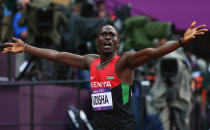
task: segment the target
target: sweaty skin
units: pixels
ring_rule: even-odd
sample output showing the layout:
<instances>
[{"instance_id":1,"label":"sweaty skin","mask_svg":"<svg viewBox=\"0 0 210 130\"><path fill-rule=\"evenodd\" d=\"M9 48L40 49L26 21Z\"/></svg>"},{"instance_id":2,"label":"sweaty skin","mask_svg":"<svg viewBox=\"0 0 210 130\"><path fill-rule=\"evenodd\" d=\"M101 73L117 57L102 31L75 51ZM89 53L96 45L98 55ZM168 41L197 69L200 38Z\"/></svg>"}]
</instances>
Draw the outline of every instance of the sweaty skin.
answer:
<instances>
[{"instance_id":1,"label":"sweaty skin","mask_svg":"<svg viewBox=\"0 0 210 130\"><path fill-rule=\"evenodd\" d=\"M38 48L24 43L22 40L15 38L11 38L17 43L5 43L5 45L10 45L11 47L4 48L2 53L6 53L10 52L15 53L26 52L36 56L42 58L53 61L58 63L62 63L78 69L85 70L90 70L90 66L93 61L97 58L101 57L101 63L97 67L97 69L103 69L117 54L117 49L119 45L120 41L118 39L118 35L116 29L110 25L106 25L99 31L98 36L96 40L97 48L99 55L94 54L80 55L64 52L59 52L54 50ZM177 40L175 43L167 44L157 48L148 48L140 51L134 52L126 52L121 56L117 62L115 67L116 69L116 73L120 80L128 84L132 84L134 79L134 69L139 66L149 61L163 56L179 48L181 46ZM195 27L196 22L193 22L184 34L183 39L183 45L189 44L190 40L195 38L199 35L203 35L208 29L202 29L206 25L200 25L202 26Z\"/></svg>"}]
</instances>

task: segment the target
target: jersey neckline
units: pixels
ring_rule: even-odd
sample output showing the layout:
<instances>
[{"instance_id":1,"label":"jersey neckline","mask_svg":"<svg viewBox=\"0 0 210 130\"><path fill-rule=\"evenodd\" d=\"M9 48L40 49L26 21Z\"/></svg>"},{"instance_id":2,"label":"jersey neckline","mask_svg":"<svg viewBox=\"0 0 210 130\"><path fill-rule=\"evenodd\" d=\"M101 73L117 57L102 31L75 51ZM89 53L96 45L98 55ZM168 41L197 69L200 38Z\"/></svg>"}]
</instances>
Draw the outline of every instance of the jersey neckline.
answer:
<instances>
[{"instance_id":1,"label":"jersey neckline","mask_svg":"<svg viewBox=\"0 0 210 130\"><path fill-rule=\"evenodd\" d=\"M117 54L103 69L98 69L99 63L100 65L101 58L99 56L98 61L96 65L96 69L100 71L103 70L105 70L109 65L110 67L111 62L112 64L118 56Z\"/></svg>"}]
</instances>

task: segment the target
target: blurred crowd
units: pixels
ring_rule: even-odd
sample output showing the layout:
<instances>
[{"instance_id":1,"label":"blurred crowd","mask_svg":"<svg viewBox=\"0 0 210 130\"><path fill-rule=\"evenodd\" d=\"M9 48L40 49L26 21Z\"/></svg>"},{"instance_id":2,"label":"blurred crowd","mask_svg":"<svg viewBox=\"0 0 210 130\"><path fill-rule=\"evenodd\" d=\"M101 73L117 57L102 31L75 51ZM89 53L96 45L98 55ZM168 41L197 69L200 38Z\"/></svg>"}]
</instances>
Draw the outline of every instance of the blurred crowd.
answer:
<instances>
[{"instance_id":1,"label":"blurred crowd","mask_svg":"<svg viewBox=\"0 0 210 130\"><path fill-rule=\"evenodd\" d=\"M12 36L19 38L30 44L38 47L47 48L79 54L97 53L95 41L98 30L104 25L111 24L118 30L121 43L119 49L119 55L126 51L135 51L151 47L158 47L164 44L170 44L171 41L176 40L180 37L181 33L179 34L175 33L175 28L174 23L159 21L150 16L143 14L136 16L131 16L131 12L132 6L128 4L124 4L115 9L111 12L107 10L106 2L102 0L36 0L0 0L0 19L1 23L0 36L0 42L10 41ZM176 128L180 130L188 130L186 129L197 130L206 129L210 127L210 85L210 70L209 61L196 56L192 52L193 45L189 45L174 52L162 58L146 64L136 69L135 79L141 83L133 87L133 97L134 111L137 121L137 129L140 129L140 111L143 110L144 126L144 130L153 130L172 129ZM23 53L16 56L16 80L63 80L74 79L89 80L89 71L77 70L64 65L57 64ZM89 89L89 84L84 84L85 88ZM143 108L139 100L143 101Z\"/></svg>"}]
</instances>

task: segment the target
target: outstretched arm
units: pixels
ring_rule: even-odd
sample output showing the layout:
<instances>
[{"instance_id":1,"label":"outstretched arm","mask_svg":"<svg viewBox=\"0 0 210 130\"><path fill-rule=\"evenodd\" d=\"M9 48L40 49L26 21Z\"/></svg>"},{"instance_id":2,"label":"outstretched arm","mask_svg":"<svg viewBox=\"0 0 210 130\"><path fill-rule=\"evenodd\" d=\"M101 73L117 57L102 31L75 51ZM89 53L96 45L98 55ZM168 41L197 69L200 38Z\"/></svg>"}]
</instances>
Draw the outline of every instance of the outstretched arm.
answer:
<instances>
[{"instance_id":1,"label":"outstretched arm","mask_svg":"<svg viewBox=\"0 0 210 130\"><path fill-rule=\"evenodd\" d=\"M178 41L175 42L170 44L166 44L160 47L156 48L149 48L136 52L128 54L126 60L127 58L126 62L133 68L134 68L151 60L154 59L161 57L179 48L180 46L180 42ZM206 26L205 25L201 25L197 27L195 27L196 23L197 22L193 22L190 26L186 31L184 34L182 42L183 46L189 44L190 40L196 38L196 36L201 35L203 35L209 29L201 29Z\"/></svg>"},{"instance_id":2,"label":"outstretched arm","mask_svg":"<svg viewBox=\"0 0 210 130\"><path fill-rule=\"evenodd\" d=\"M70 53L64 52L60 52L53 50L49 49L45 49L39 48L26 44L21 40L13 37L12 39L17 43L5 43L5 45L9 45L11 47L4 48L2 52L3 53L9 53L7 52L17 53L26 52L38 57L52 61L59 63L66 64L72 67L79 69L88 69L87 60L87 56L83 56Z\"/></svg>"}]
</instances>

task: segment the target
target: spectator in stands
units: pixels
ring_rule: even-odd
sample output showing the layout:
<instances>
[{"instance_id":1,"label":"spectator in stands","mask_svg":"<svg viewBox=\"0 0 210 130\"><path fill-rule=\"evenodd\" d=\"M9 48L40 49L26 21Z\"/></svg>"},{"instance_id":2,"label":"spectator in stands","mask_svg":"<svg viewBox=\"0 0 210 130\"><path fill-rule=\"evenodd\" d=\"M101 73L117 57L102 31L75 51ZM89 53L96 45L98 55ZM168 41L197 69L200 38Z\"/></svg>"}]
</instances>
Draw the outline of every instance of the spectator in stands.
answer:
<instances>
[{"instance_id":1,"label":"spectator in stands","mask_svg":"<svg viewBox=\"0 0 210 130\"><path fill-rule=\"evenodd\" d=\"M4 10L3 12L4 8L4 4L3 0L0 0L0 20L1 22L3 18L3 14Z\"/></svg>"},{"instance_id":2,"label":"spectator in stands","mask_svg":"<svg viewBox=\"0 0 210 130\"><path fill-rule=\"evenodd\" d=\"M3 42L8 40L10 36L8 35L12 34L12 29L10 27L12 20L13 16L13 12L15 9L15 2L12 0L5 0L7 1L2 1L1 4L3 11L3 16L1 22L2 22L1 31L0 38L1 38L0 40Z\"/></svg>"},{"instance_id":3,"label":"spectator in stands","mask_svg":"<svg viewBox=\"0 0 210 130\"><path fill-rule=\"evenodd\" d=\"M97 15L99 18L108 17L108 12L106 10L106 6L105 1L101 0L97 2L96 3L97 11Z\"/></svg>"},{"instance_id":4,"label":"spectator in stands","mask_svg":"<svg viewBox=\"0 0 210 130\"><path fill-rule=\"evenodd\" d=\"M18 22L22 15L21 11L25 8L26 4L29 3L29 0L18 0L18 4L19 10L14 16L13 22L12 22L14 34L14 36L20 39L25 40L26 40L27 34L27 26L20 27L18 23Z\"/></svg>"}]
</instances>

